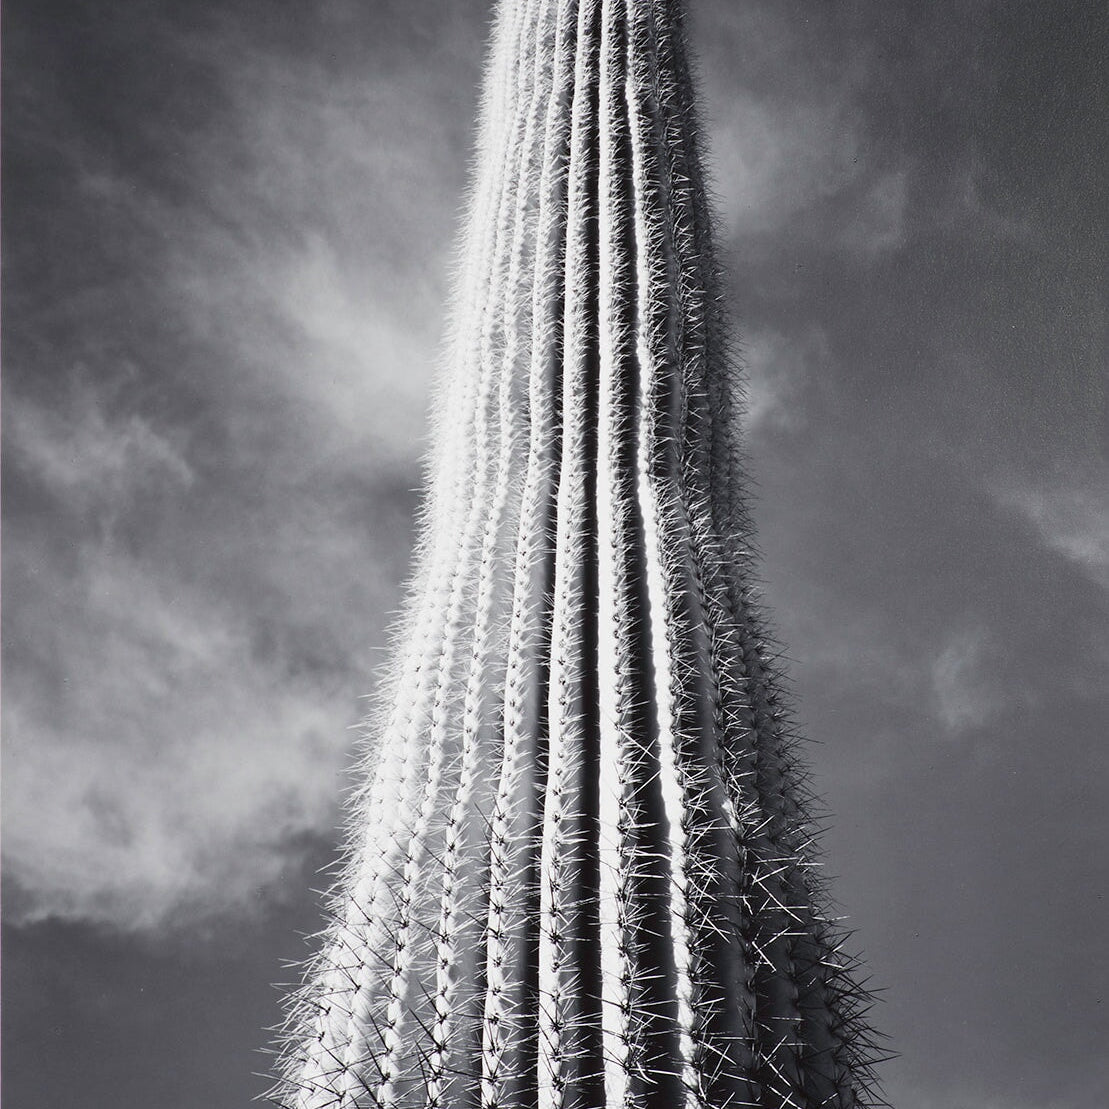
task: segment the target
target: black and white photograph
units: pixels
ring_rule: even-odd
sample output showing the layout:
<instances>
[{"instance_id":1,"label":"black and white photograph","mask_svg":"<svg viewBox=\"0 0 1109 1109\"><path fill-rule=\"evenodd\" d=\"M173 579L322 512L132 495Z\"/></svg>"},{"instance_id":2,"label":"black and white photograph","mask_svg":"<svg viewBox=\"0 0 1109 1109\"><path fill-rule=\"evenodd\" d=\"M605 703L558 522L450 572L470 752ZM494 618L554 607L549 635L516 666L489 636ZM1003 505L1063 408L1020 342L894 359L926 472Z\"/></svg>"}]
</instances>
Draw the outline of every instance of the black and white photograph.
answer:
<instances>
[{"instance_id":1,"label":"black and white photograph","mask_svg":"<svg viewBox=\"0 0 1109 1109\"><path fill-rule=\"evenodd\" d=\"M9 0L0 9L2 160L2 1096L8 1109L1086 1109L1109 1103L1109 331L1109 6L1080 0Z\"/></svg>"}]
</instances>

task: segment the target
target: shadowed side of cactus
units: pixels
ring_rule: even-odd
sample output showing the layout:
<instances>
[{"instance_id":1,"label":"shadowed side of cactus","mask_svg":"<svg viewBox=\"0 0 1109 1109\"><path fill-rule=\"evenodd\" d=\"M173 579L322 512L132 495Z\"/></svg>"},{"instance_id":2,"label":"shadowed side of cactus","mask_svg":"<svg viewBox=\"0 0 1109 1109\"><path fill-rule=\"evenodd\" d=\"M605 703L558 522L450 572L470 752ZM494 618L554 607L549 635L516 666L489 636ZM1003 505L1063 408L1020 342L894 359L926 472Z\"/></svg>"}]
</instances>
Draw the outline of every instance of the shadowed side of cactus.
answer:
<instances>
[{"instance_id":1,"label":"shadowed side of cactus","mask_svg":"<svg viewBox=\"0 0 1109 1109\"><path fill-rule=\"evenodd\" d=\"M504 0L498 10L482 108L478 163L455 300L449 367L439 405L416 571L382 710L372 727L364 786L352 807L348 862L333 901L334 919L291 1012L277 1101L291 1108L540 1109L775 1107L851 1109L872 1103L864 992L854 982L815 880L803 780L756 601L736 425L739 398L722 317L677 0Z\"/></svg>"}]
</instances>

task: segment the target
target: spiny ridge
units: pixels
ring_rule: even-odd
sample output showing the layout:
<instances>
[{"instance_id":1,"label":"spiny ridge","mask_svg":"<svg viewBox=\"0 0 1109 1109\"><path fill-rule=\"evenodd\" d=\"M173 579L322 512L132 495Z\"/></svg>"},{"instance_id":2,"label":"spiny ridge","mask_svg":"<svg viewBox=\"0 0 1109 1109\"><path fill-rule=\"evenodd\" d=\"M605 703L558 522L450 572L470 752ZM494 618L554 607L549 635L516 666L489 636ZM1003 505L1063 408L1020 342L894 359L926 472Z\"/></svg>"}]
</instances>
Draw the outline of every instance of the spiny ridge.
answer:
<instances>
[{"instance_id":1,"label":"spiny ridge","mask_svg":"<svg viewBox=\"0 0 1109 1109\"><path fill-rule=\"evenodd\" d=\"M272 1101L288 1109L863 1109L880 1103L872 1070L880 1055L866 1019L870 1002L817 876L810 797L777 658L757 601L757 569L737 421L743 398L724 314L679 0L501 0L486 71L476 161L412 583L376 713L366 725L363 783L351 802L345 864L330 900L331 921L289 1002Z\"/></svg>"}]
</instances>

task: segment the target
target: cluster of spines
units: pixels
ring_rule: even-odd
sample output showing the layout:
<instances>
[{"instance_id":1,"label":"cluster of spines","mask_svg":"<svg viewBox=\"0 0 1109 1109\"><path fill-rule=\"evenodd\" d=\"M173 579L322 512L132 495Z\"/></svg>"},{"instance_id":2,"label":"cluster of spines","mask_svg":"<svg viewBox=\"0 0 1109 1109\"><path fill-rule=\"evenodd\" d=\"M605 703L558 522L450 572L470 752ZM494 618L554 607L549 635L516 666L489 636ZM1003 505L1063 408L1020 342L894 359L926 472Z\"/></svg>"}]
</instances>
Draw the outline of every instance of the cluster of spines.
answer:
<instances>
[{"instance_id":1,"label":"cluster of spines","mask_svg":"<svg viewBox=\"0 0 1109 1109\"><path fill-rule=\"evenodd\" d=\"M277 1102L293 1109L372 1106L376 1109L671 1109L853 1109L873 1103L874 1042L865 1025L866 993L859 985L815 874L809 801L774 657L758 610L736 414L741 399L722 311L678 0L504 0L499 8L483 103L479 155L413 585L355 804L345 869L332 902L334 919L289 1012Z\"/></svg>"}]
</instances>

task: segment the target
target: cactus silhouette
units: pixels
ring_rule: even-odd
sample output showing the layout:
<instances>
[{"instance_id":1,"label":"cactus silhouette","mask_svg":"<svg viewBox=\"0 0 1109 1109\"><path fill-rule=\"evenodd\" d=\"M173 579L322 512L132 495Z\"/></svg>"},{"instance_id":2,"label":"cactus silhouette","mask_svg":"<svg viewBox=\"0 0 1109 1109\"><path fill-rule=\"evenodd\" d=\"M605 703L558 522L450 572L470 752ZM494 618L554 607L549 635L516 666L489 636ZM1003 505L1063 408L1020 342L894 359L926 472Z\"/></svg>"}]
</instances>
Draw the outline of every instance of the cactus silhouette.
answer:
<instances>
[{"instance_id":1,"label":"cactus silhouette","mask_svg":"<svg viewBox=\"0 0 1109 1109\"><path fill-rule=\"evenodd\" d=\"M299 1109L339 1106L438 1109L693 1109L743 1106L847 1109L874 1103L871 1038L862 1018L868 999L821 904L804 783L777 670L753 593L754 567L737 428L740 393L722 314L680 10L677 0L503 0L498 9L485 85L474 190L456 289L448 371L438 405L416 570L379 716L370 729L364 785L353 802L347 864L333 900L333 921L291 1007L275 1101Z\"/></svg>"}]
</instances>

